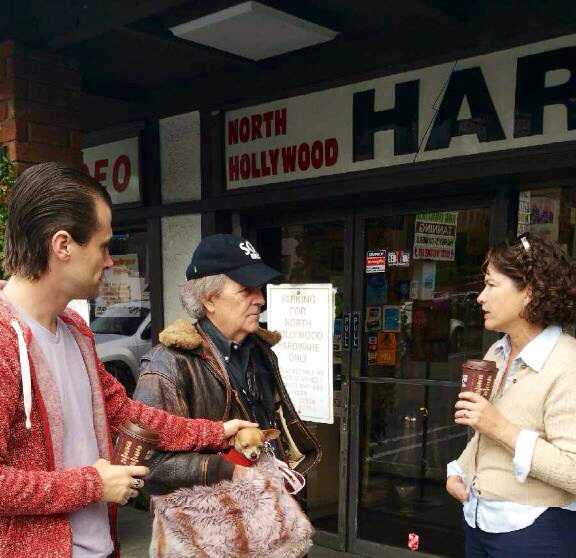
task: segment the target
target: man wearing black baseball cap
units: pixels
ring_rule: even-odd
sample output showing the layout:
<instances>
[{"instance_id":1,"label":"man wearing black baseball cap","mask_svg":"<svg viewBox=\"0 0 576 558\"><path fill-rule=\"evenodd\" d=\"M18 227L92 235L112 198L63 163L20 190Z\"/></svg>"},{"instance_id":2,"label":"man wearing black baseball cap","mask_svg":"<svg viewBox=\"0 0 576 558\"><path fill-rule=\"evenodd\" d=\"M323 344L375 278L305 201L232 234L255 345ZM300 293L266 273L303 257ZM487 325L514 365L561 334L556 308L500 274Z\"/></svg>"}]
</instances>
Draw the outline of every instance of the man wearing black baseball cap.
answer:
<instances>
[{"instance_id":1,"label":"man wearing black baseball cap","mask_svg":"<svg viewBox=\"0 0 576 558\"><path fill-rule=\"evenodd\" d=\"M190 263L186 271L187 280L220 274L223 274L245 287L261 287L267 283L281 277L280 273L263 263L259 254L250 242L241 237L229 234L216 234L203 239L194 252Z\"/></svg>"},{"instance_id":2,"label":"man wearing black baseball cap","mask_svg":"<svg viewBox=\"0 0 576 558\"><path fill-rule=\"evenodd\" d=\"M274 449L276 456L304 474L320 460L320 448L307 428L297 415L281 377L277 359L271 347L280 340L280 334L259 328L259 318L264 299L261 288L267 283L280 278L281 274L264 263L256 249L248 240L236 235L218 234L203 238L192 255L180 295L183 306L194 322L178 320L160 333L160 344L144 357L138 384L134 397L146 403L189 417L218 418L245 418L257 422L261 428L278 428L281 434ZM173 453L155 452L147 485L152 493L167 493L177 488L195 485L208 485L241 475L243 467L225 460L217 454Z\"/></svg>"}]
</instances>

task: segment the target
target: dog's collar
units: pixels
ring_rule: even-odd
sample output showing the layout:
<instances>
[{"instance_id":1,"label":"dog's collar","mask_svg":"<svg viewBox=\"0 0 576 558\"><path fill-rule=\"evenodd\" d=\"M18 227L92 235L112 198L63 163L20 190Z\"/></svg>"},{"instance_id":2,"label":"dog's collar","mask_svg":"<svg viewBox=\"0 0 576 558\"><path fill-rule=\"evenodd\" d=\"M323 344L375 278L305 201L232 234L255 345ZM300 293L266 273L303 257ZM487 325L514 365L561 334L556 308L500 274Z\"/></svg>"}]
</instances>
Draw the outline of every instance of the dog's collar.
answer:
<instances>
[{"instance_id":1,"label":"dog's collar","mask_svg":"<svg viewBox=\"0 0 576 558\"><path fill-rule=\"evenodd\" d=\"M227 452L223 452L221 455L223 458L236 464L246 467L251 467L255 465L257 461L252 461L247 458L242 454L232 447Z\"/></svg>"}]
</instances>

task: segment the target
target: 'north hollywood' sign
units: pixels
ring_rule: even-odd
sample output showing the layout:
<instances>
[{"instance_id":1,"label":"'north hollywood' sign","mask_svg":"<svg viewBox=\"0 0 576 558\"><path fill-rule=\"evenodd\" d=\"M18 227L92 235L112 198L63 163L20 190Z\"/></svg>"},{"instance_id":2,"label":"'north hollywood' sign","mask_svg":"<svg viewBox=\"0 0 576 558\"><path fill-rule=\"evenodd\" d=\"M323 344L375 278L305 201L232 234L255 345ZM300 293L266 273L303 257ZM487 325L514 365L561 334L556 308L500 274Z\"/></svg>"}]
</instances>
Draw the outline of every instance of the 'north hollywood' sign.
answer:
<instances>
[{"instance_id":1,"label":"'north hollywood' sign","mask_svg":"<svg viewBox=\"0 0 576 558\"><path fill-rule=\"evenodd\" d=\"M293 180L409 163L458 156L572 140L576 137L576 34L558 38L481 56L264 104L226 113L226 170L228 187L233 188Z\"/></svg>"}]
</instances>

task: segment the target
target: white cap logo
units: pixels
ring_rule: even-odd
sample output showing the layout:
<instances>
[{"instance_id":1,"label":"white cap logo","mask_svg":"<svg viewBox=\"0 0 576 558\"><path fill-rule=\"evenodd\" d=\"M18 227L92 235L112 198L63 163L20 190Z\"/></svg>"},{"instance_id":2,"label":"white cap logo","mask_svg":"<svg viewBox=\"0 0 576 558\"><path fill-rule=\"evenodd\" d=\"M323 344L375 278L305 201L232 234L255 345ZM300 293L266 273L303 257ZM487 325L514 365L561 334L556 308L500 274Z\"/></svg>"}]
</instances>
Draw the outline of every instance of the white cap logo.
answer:
<instances>
[{"instance_id":1,"label":"white cap logo","mask_svg":"<svg viewBox=\"0 0 576 558\"><path fill-rule=\"evenodd\" d=\"M247 241L239 244L240 249L248 256L255 260L260 260L261 258L259 254L254 247L249 241Z\"/></svg>"}]
</instances>

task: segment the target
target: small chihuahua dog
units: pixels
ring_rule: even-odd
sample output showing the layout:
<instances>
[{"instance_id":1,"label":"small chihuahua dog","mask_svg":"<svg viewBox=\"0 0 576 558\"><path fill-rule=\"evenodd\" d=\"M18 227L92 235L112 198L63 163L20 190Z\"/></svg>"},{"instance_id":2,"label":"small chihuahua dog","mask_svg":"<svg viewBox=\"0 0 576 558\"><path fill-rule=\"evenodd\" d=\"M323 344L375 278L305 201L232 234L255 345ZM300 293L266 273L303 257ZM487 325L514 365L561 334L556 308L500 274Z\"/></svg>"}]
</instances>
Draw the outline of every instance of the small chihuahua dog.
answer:
<instances>
[{"instance_id":1,"label":"small chihuahua dog","mask_svg":"<svg viewBox=\"0 0 576 558\"><path fill-rule=\"evenodd\" d=\"M240 429L230 440L230 446L234 446L230 450L222 455L223 458L245 466L253 466L259 458L266 442L278 438L280 434L279 430L273 429L262 430L254 427Z\"/></svg>"}]
</instances>

